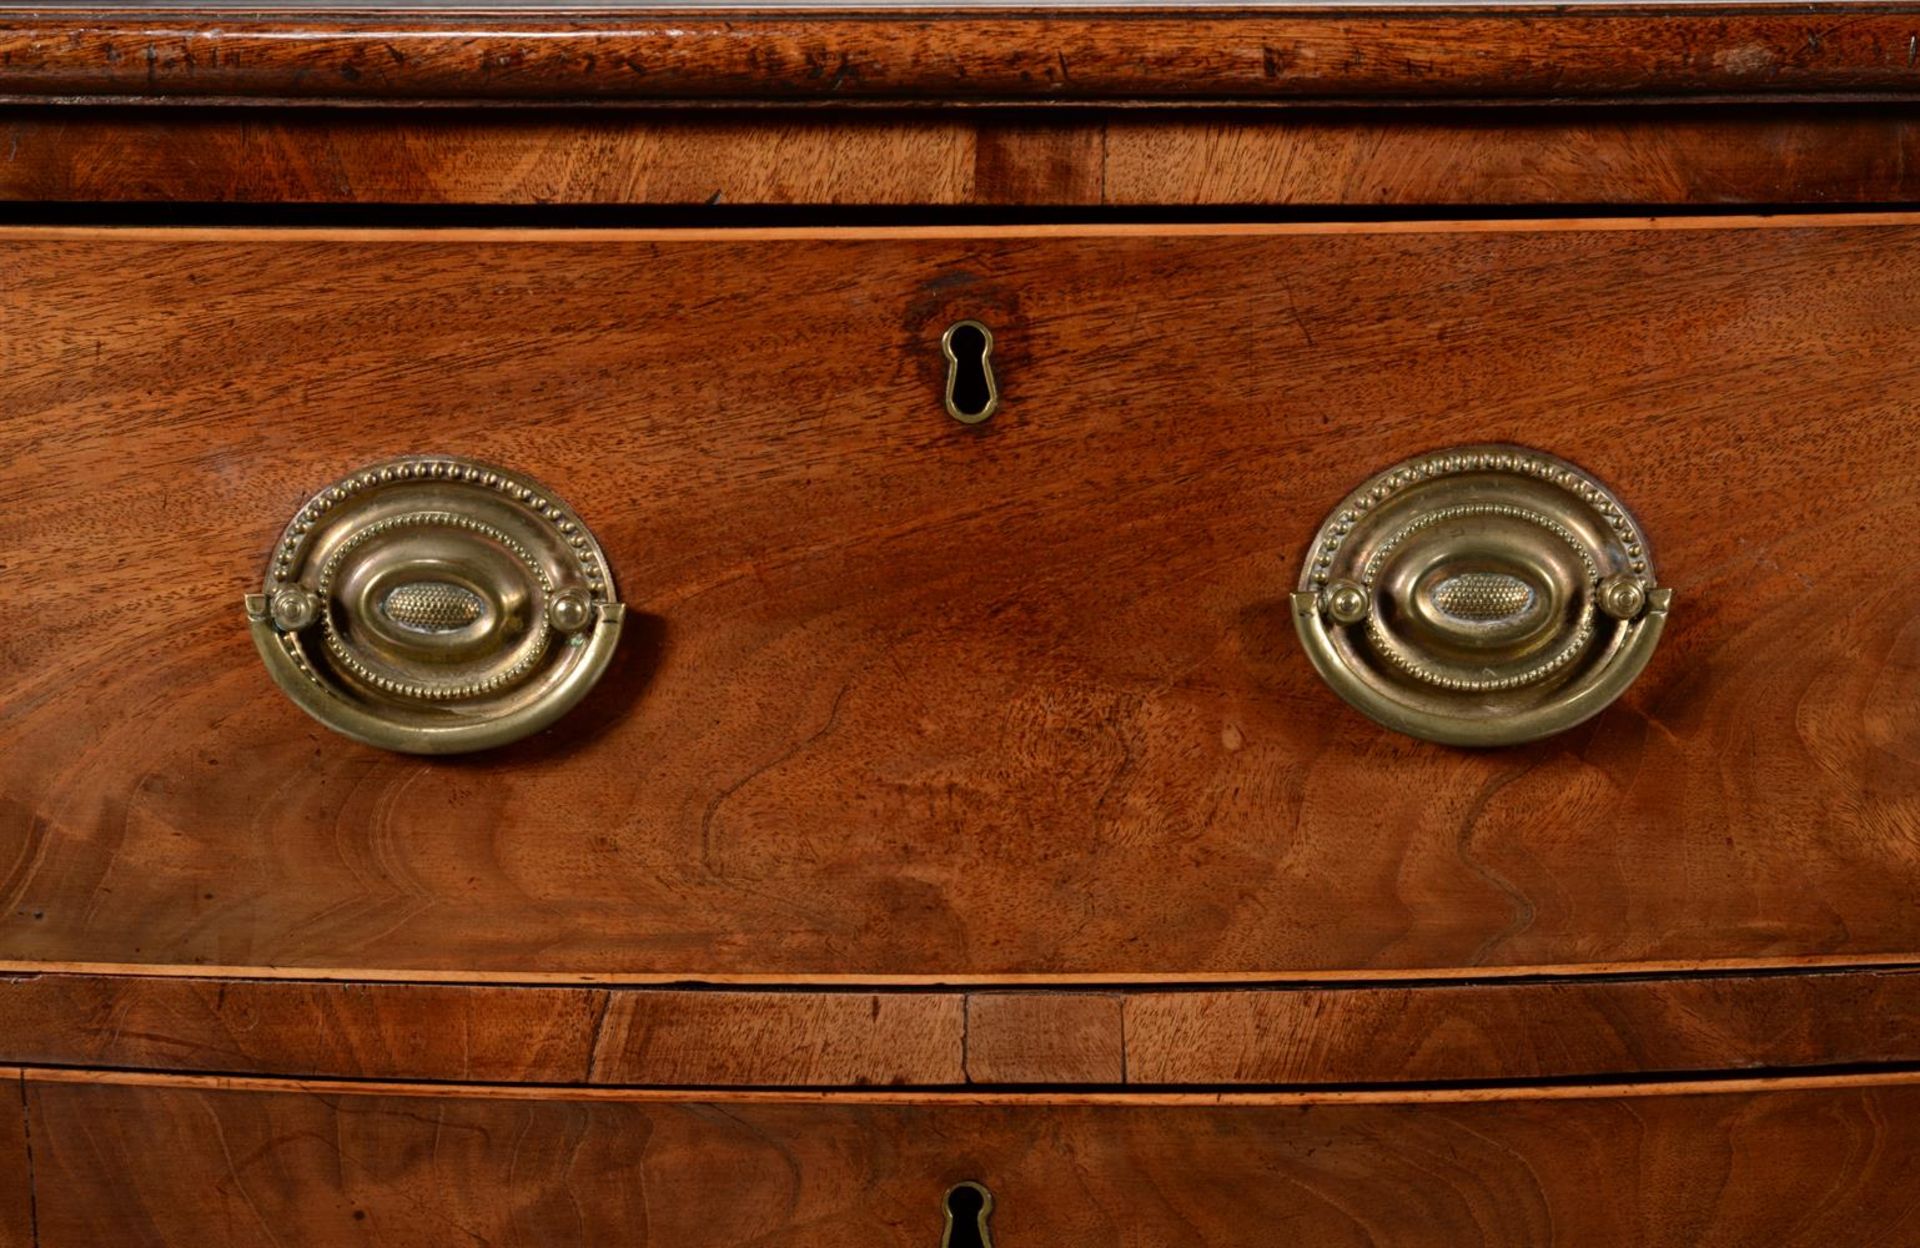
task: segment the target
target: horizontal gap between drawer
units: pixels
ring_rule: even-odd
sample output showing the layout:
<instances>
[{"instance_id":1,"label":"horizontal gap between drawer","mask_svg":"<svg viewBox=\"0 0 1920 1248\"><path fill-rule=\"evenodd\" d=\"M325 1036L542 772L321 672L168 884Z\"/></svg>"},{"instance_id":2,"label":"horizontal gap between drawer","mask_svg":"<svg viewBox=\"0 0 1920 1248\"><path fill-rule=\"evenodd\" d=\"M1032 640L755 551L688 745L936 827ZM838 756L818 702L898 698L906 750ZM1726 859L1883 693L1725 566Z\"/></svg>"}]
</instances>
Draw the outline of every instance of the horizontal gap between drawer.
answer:
<instances>
[{"instance_id":1,"label":"horizontal gap between drawer","mask_svg":"<svg viewBox=\"0 0 1920 1248\"><path fill-rule=\"evenodd\" d=\"M266 113L291 111L301 114L441 114L535 118L541 115L619 117L676 116L737 117L796 114L863 120L904 114L998 117L1038 116L1067 122L1118 115L1166 116L1234 114L1283 118L1305 115L1357 115L1397 121L1442 114L1480 116L1499 123L1508 116L1708 113L1738 116L1812 111L1906 110L1915 102L1910 89L1853 86L1791 90L1651 90L1630 94L1520 94L1483 91L1434 96L1335 91L1283 97L1214 93L1179 95L1148 91L1036 101L1032 96L1001 92L961 95L920 92L823 99L789 95L686 94L617 98L563 92L539 97L490 97L473 93L356 95L234 91L202 94L101 90L65 92L0 91L0 109L27 110Z\"/></svg>"},{"instance_id":2,"label":"horizontal gap between drawer","mask_svg":"<svg viewBox=\"0 0 1920 1248\"><path fill-rule=\"evenodd\" d=\"M331 968L56 962L0 960L0 980L49 977L102 977L122 979L189 979L227 982L364 984L502 988L587 987L636 991L810 993L977 993L994 991L1112 993L1134 990L1157 993L1235 990L1358 990L1759 978L1920 971L1920 956L1905 954L1868 957L1524 967L1475 967L1419 970L1147 974L1131 972L1091 975L1010 974L969 976L828 974L691 976L678 973L419 971L373 968Z\"/></svg>"},{"instance_id":3,"label":"horizontal gap between drawer","mask_svg":"<svg viewBox=\"0 0 1920 1248\"><path fill-rule=\"evenodd\" d=\"M16 1074L22 1082L167 1087L213 1091L284 1091L305 1093L655 1102L696 1101L762 1101L843 1104L1055 1105L1059 1104L1160 1105L1260 1105L1578 1099L1743 1093L1920 1084L1920 1062L1716 1071L1697 1071L1560 1079L1342 1084L1226 1085L1002 1084L889 1086L645 1085L554 1083L485 1083L438 1079L374 1080L359 1078L262 1076L238 1072L186 1072L94 1066L0 1065L0 1074Z\"/></svg>"},{"instance_id":4,"label":"horizontal gap between drawer","mask_svg":"<svg viewBox=\"0 0 1920 1248\"><path fill-rule=\"evenodd\" d=\"M0 203L0 226L196 228L561 229L849 229L1079 225L1144 226L1622 220L1636 222L1652 218L1751 218L1809 214L1844 219L1911 210L1916 204L1904 202L1835 205L1808 203L1677 205L1649 203L1614 204L1600 203L1471 205L1432 204L1417 207L1208 205L1191 207L1043 206L627 205L579 205L228 204L224 203L39 201Z\"/></svg>"}]
</instances>

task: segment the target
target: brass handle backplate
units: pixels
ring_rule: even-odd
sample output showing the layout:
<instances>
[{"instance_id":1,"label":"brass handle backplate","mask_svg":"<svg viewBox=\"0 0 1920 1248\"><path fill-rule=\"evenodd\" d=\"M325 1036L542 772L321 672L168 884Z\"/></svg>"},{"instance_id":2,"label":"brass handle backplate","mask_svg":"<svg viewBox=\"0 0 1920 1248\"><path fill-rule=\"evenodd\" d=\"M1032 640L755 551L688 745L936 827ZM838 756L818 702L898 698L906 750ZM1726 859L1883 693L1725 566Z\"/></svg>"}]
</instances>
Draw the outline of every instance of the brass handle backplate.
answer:
<instances>
[{"instance_id":1,"label":"brass handle backplate","mask_svg":"<svg viewBox=\"0 0 1920 1248\"><path fill-rule=\"evenodd\" d=\"M274 550L261 593L246 596L246 609L255 643L275 682L304 710L335 731L380 748L419 754L459 753L501 745L543 729L578 702L608 666L624 620L603 553L580 519L550 491L523 475L457 457L413 456L369 466L322 490L298 511Z\"/></svg>"},{"instance_id":2,"label":"brass handle backplate","mask_svg":"<svg viewBox=\"0 0 1920 1248\"><path fill-rule=\"evenodd\" d=\"M1343 698L1378 722L1419 738L1456 745L1493 746L1536 740L1584 721L1617 698L1646 665L1665 625L1672 591L1656 587L1645 537L1613 493L1580 469L1550 455L1513 446L1471 446L1417 456L1372 477L1338 505L1319 529L1293 599L1296 628L1316 669Z\"/></svg>"}]
</instances>

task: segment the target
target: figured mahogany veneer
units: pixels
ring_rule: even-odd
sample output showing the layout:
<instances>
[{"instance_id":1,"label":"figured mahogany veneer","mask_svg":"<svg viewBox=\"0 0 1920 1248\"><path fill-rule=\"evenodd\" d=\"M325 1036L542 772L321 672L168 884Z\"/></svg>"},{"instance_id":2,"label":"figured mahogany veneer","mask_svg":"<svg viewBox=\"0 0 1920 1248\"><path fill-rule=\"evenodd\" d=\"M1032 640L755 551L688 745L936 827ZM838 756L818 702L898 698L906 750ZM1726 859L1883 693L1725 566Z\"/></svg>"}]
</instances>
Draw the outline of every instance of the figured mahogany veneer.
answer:
<instances>
[{"instance_id":1,"label":"figured mahogany veneer","mask_svg":"<svg viewBox=\"0 0 1920 1248\"><path fill-rule=\"evenodd\" d=\"M886 1095L559 1093L548 1090L306 1085L27 1072L17 1078L38 1188L32 1239L41 1248L91 1248L98 1244L301 1245L395 1244L622 1245L933 1248L940 1243L943 1193L958 1180L983 1180L995 1194L994 1241L1009 1248L1141 1248L1473 1244L1501 1248L1612 1244L1706 1248L1911 1244L1920 1234L1920 1089L1910 1077L1532 1092L1147 1098ZM27 1242L4 1188L9 1151L0 1140L0 1216Z\"/></svg>"},{"instance_id":2,"label":"figured mahogany veneer","mask_svg":"<svg viewBox=\"0 0 1920 1248\"><path fill-rule=\"evenodd\" d=\"M488 13L482 4L449 11L309 11L291 20L243 3L62 14L60 5L0 8L0 97L573 102L700 101L1137 103L1143 101L1541 101L1620 98L1762 99L1910 97L1920 86L1913 3L1734 4L1688 7L1522 4L1404 8L1382 5L1138 6L1113 12L1041 3L1024 8L892 5L896 12L805 12L691 5Z\"/></svg>"},{"instance_id":3,"label":"figured mahogany veneer","mask_svg":"<svg viewBox=\"0 0 1920 1248\"><path fill-rule=\"evenodd\" d=\"M0 791L5 797L0 956L13 961L699 977L1219 977L1908 958L1920 945L1920 664L1915 332L1920 225L1884 219L1410 227L584 234L12 231L0 240L4 489ZM440 449L537 469L600 534L636 618L617 669L586 706L543 739L463 762L385 756L325 733L276 695L251 654L238 607L277 531L310 488L389 454ZM1466 752L1397 738L1343 709L1300 656L1285 600L1323 510L1366 474L1415 450L1509 440L1567 456L1611 484L1638 514L1677 602L1667 642L1624 701L1583 728L1524 749ZM992 325L1006 407L975 430L942 414L939 332L963 315Z\"/></svg>"},{"instance_id":4,"label":"figured mahogany veneer","mask_svg":"<svg viewBox=\"0 0 1920 1248\"><path fill-rule=\"evenodd\" d=\"M1004 1085L1151 1086L1310 1086L1688 1075L1723 1070L1814 1070L1877 1063L1920 1063L1920 971L1891 970L1654 978L1585 977L1516 983L1398 984L1190 989L761 990L283 980L53 973L6 979L0 1025L0 1063L370 1079L616 1086L813 1087Z\"/></svg>"},{"instance_id":5,"label":"figured mahogany veneer","mask_svg":"<svg viewBox=\"0 0 1920 1248\"><path fill-rule=\"evenodd\" d=\"M1911 106L1827 106L1740 113L1730 109L1570 108L1531 111L1522 118L1486 108L1408 112L1197 110L887 112L829 116L815 111L611 111L318 109L275 111L174 107L160 113L134 108L0 109L0 200L255 204L1102 206L1233 205L1871 204L1914 199L1920 192L1920 122Z\"/></svg>"},{"instance_id":6,"label":"figured mahogany veneer","mask_svg":"<svg viewBox=\"0 0 1920 1248\"><path fill-rule=\"evenodd\" d=\"M47 0L0 11L0 894L0 1163L0 1248L657 1244L681 1248L936 1248L951 1184L990 1187L996 1248L1908 1248L1920 1226L1920 215L1881 210L1920 200L1920 4L846 5L307 9L147 0L117 11ZM1676 606L1653 664L1609 711L1550 741L1478 753L1398 738L1344 707L1301 655L1288 597L1326 509L1374 471L1424 449L1519 441L1589 469L1633 510ZM334 737L280 697L253 654L240 606L294 508L344 471L407 451L492 459L548 482L603 540L631 614L616 667L582 707L541 737L473 758L399 758ZM964 317L991 327L1002 409L974 428L946 416L941 332Z\"/></svg>"}]
</instances>

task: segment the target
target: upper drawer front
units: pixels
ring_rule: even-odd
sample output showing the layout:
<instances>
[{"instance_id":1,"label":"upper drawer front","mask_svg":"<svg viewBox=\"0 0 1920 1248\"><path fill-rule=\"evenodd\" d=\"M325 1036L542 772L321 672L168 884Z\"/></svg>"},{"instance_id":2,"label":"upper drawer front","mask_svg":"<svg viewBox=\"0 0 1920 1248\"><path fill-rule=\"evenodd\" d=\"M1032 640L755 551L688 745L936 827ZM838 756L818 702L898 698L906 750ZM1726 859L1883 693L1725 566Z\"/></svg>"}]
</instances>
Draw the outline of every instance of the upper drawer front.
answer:
<instances>
[{"instance_id":1,"label":"upper drawer front","mask_svg":"<svg viewBox=\"0 0 1920 1248\"><path fill-rule=\"evenodd\" d=\"M349 968L742 975L1236 974L1909 954L1920 950L1920 447L1920 224L1851 222L715 235L12 231L0 241L0 835L0 958ZM530 472L571 502L604 547L630 618L614 667L585 703L540 738L461 761L429 762L357 746L309 722L268 683L240 610L283 526L310 492L358 467L410 451L469 456ZM1297 641L1288 597L1327 510L1369 475L1411 454L1495 441L1560 455L1614 488L1644 528L1675 607L1660 650L1620 703L1578 728L1529 746L1480 752L1402 738L1348 709L1318 678ZM971 428L944 414L941 331L964 316L991 326L1001 411Z\"/></svg>"}]
</instances>

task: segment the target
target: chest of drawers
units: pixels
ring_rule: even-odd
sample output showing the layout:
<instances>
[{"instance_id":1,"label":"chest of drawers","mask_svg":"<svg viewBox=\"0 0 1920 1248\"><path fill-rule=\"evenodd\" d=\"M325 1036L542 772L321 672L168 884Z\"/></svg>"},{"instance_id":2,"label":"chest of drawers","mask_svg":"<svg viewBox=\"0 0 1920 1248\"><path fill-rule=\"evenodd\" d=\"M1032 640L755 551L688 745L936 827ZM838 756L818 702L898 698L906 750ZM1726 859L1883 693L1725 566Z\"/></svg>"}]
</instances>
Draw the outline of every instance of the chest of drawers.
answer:
<instances>
[{"instance_id":1,"label":"chest of drawers","mask_svg":"<svg viewBox=\"0 0 1920 1248\"><path fill-rule=\"evenodd\" d=\"M22 1110L0 1141L0 1243L898 1245L1920 1244L1920 560L1920 366L1913 45L1920 9L1672 5L1661 7L1047 7L0 10L0 1049Z\"/></svg>"}]
</instances>

